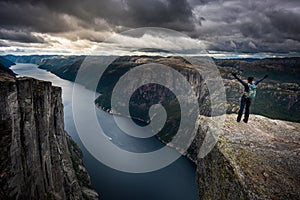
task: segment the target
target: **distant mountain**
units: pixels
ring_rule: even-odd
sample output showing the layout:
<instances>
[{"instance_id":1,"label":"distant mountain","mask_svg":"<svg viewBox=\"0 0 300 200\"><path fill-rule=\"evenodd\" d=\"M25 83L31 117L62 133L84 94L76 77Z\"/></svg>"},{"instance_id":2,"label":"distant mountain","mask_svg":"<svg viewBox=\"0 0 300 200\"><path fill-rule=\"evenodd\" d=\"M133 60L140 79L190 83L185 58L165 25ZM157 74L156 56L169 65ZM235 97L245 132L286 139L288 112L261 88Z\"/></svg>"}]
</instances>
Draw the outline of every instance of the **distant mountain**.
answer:
<instances>
[{"instance_id":1,"label":"distant mountain","mask_svg":"<svg viewBox=\"0 0 300 200\"><path fill-rule=\"evenodd\" d=\"M62 78L67 80L74 81L78 70L80 67L85 57L86 56L57 56L50 58L46 58L41 61L39 65L39 68L48 70L49 71Z\"/></svg>"},{"instance_id":2,"label":"distant mountain","mask_svg":"<svg viewBox=\"0 0 300 200\"><path fill-rule=\"evenodd\" d=\"M8 68L12 66L13 65L15 65L15 63L8 59L2 56L0 56L0 65L6 68Z\"/></svg>"},{"instance_id":3,"label":"distant mountain","mask_svg":"<svg viewBox=\"0 0 300 200\"><path fill-rule=\"evenodd\" d=\"M11 62L11 61L4 58L5 57L0 56L0 74L4 75L2 76L7 76L7 75L11 76L15 76L16 74L11 70L8 68L11 67L13 65L15 65L15 63Z\"/></svg>"},{"instance_id":4,"label":"distant mountain","mask_svg":"<svg viewBox=\"0 0 300 200\"><path fill-rule=\"evenodd\" d=\"M275 58L255 59L251 59L249 62L249 59L231 59L215 60L216 64L221 67L233 69L234 70L245 77L248 76L253 76L257 78L261 77L265 74L269 74L269 78L266 82L291 82L295 83L300 84L300 57L292 57L290 58Z\"/></svg>"},{"instance_id":5,"label":"distant mountain","mask_svg":"<svg viewBox=\"0 0 300 200\"><path fill-rule=\"evenodd\" d=\"M50 58L54 56L55 55L19 55L21 56L13 55L7 55L3 57L13 62L18 63L26 63L41 64L39 63L43 60L42 59L46 58Z\"/></svg>"},{"instance_id":6,"label":"distant mountain","mask_svg":"<svg viewBox=\"0 0 300 200\"><path fill-rule=\"evenodd\" d=\"M0 62L0 74L10 75L11 76L15 76L15 73L10 69L6 67L4 67Z\"/></svg>"}]
</instances>

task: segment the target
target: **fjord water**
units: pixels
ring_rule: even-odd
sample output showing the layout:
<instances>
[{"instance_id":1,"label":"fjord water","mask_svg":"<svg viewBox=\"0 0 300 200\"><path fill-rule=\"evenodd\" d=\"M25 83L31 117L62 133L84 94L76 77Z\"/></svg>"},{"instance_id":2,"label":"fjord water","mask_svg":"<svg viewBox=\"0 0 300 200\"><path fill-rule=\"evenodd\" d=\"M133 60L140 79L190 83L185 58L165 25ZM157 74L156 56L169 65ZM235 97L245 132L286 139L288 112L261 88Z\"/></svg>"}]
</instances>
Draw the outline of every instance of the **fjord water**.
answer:
<instances>
[{"instance_id":1,"label":"fjord water","mask_svg":"<svg viewBox=\"0 0 300 200\"><path fill-rule=\"evenodd\" d=\"M62 95L64 107L64 111L65 129L77 143L83 152L84 163L90 175L93 187L99 194L99 198L103 200L193 200L199 200L195 175L195 165L185 157L181 156L177 161L166 167L157 171L138 174L121 172L106 166L94 158L83 145L80 140L77 132L75 126L72 113L72 95L73 87L78 87L81 93L80 100L84 101L87 95L95 95L92 91L88 90L81 86L60 78L49 72L38 68L35 64L26 64L18 63L10 68L20 76L25 76L47 81L51 81L54 85L62 88ZM124 149L135 152L145 152L161 148L163 145L157 138L153 137L149 138L144 141L132 137L122 132L115 124L113 116L99 109L95 109L98 119L105 134L116 145ZM81 116L83 120L86 116Z\"/></svg>"}]
</instances>

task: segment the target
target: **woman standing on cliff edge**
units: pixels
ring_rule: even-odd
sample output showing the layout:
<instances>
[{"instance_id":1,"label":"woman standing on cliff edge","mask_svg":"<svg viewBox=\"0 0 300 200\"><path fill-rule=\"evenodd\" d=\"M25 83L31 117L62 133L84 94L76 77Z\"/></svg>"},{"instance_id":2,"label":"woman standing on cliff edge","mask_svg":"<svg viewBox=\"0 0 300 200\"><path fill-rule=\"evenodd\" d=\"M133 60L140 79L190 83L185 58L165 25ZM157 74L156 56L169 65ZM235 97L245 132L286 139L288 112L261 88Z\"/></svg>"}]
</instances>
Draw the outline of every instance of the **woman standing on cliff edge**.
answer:
<instances>
[{"instance_id":1,"label":"woman standing on cliff edge","mask_svg":"<svg viewBox=\"0 0 300 200\"><path fill-rule=\"evenodd\" d=\"M237 77L237 75L236 73L232 73L232 74L244 87L244 92L241 98L241 102L239 111L238 113L237 122L240 122L241 120L244 109L245 107L245 113L243 121L246 123L247 123L249 118L251 101L253 100L256 94L256 86L262 81L269 76L267 75L265 75L262 79L255 81L254 82L254 77L248 77L246 82ZM246 108L245 106L246 104Z\"/></svg>"}]
</instances>

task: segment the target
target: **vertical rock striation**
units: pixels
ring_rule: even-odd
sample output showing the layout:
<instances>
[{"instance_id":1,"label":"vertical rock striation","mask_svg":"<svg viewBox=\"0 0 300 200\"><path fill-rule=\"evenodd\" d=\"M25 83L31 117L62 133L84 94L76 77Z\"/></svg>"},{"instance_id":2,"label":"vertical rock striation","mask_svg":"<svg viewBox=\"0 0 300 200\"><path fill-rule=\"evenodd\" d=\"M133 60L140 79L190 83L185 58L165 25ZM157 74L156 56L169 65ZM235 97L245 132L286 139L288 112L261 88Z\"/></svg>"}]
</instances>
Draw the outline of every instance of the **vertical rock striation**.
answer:
<instances>
[{"instance_id":1,"label":"vertical rock striation","mask_svg":"<svg viewBox=\"0 0 300 200\"><path fill-rule=\"evenodd\" d=\"M63 108L61 96L61 88L52 86L50 82L41 81L31 78L15 78L11 76L0 76L0 199L97 199L97 193L90 189L90 182L89 177L82 164L80 151L72 140L64 130L63 112Z\"/></svg>"}]
</instances>

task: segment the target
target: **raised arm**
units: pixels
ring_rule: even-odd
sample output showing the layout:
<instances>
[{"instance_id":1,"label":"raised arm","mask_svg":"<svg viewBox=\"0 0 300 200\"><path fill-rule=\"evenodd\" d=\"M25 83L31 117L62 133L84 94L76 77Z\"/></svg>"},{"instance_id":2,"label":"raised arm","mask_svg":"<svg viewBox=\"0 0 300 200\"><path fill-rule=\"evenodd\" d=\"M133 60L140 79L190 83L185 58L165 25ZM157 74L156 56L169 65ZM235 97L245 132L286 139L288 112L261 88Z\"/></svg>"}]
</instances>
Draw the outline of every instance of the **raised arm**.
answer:
<instances>
[{"instance_id":1,"label":"raised arm","mask_svg":"<svg viewBox=\"0 0 300 200\"><path fill-rule=\"evenodd\" d=\"M254 82L256 83L253 84L257 85L262 81L268 77L268 75L265 75L264 77Z\"/></svg>"},{"instance_id":2,"label":"raised arm","mask_svg":"<svg viewBox=\"0 0 300 200\"><path fill-rule=\"evenodd\" d=\"M236 73L232 73L233 76L242 84L243 84L244 87L247 87L249 85L247 83L239 78L238 78Z\"/></svg>"}]
</instances>

